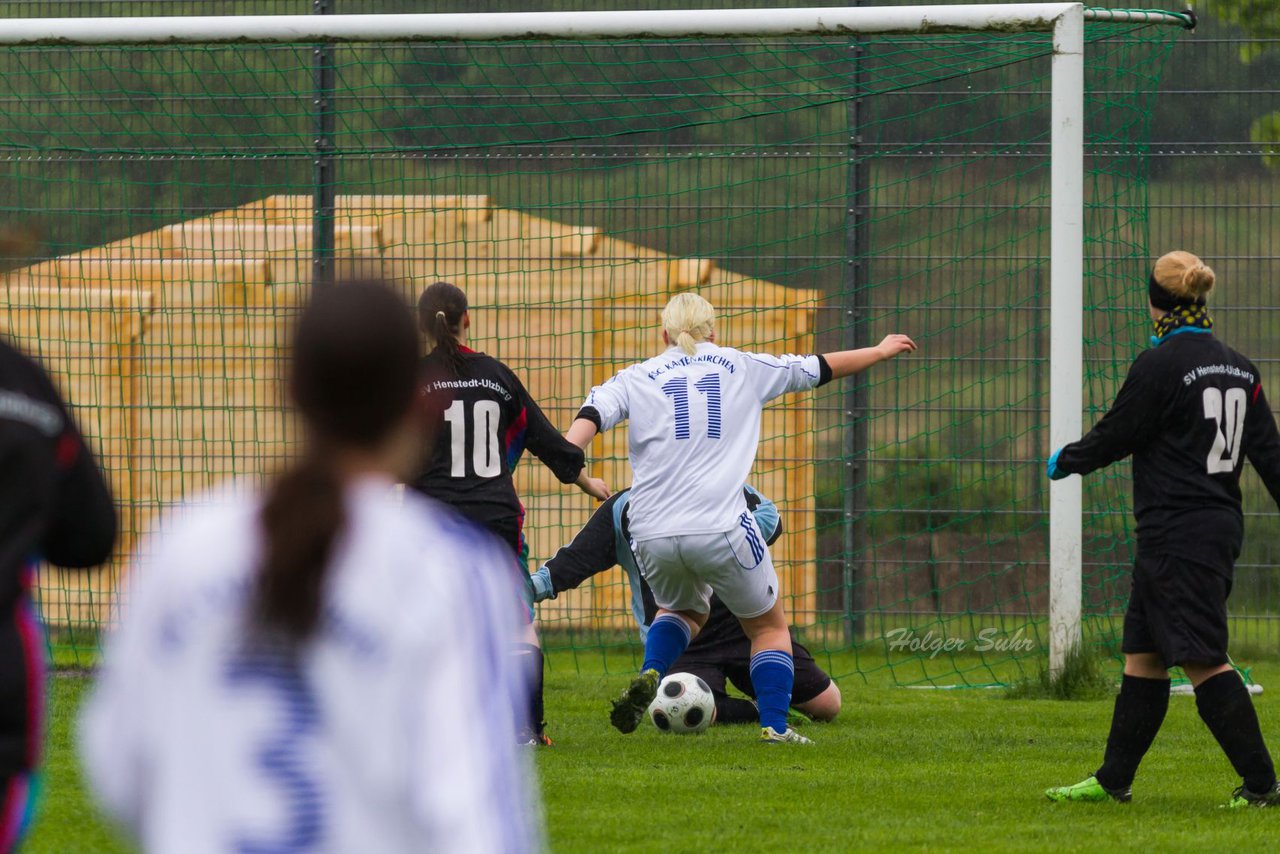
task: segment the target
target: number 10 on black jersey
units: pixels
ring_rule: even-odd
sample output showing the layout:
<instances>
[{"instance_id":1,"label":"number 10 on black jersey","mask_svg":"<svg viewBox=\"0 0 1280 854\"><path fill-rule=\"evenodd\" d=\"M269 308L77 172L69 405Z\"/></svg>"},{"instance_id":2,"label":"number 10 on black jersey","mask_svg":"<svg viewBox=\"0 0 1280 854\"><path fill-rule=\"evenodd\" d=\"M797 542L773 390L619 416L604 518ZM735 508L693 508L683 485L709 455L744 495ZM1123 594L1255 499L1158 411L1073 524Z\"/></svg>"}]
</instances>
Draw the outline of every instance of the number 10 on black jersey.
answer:
<instances>
[{"instance_id":1,"label":"number 10 on black jersey","mask_svg":"<svg viewBox=\"0 0 1280 854\"><path fill-rule=\"evenodd\" d=\"M485 478L496 477L502 473L501 454L498 433L500 417L500 407L497 401L479 400L472 404L471 420L473 433L471 459L474 476ZM444 419L449 428L451 453L450 476L454 478L467 478L467 417L465 400L456 400L444 411Z\"/></svg>"}]
</instances>

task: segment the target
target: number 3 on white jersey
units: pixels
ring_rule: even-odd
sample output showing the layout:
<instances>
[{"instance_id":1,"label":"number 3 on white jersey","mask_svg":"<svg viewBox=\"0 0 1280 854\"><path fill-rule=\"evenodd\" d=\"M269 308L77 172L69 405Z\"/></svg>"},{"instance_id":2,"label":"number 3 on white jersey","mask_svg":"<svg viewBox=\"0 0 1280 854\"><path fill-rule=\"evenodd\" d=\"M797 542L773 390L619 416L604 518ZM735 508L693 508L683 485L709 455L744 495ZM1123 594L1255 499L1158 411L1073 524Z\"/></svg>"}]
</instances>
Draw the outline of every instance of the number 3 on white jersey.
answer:
<instances>
[{"instance_id":1,"label":"number 3 on white jersey","mask_svg":"<svg viewBox=\"0 0 1280 854\"><path fill-rule=\"evenodd\" d=\"M1216 434L1207 459L1207 470L1209 474L1229 473L1234 471L1239 459L1247 399L1246 390L1239 388L1231 388L1226 391L1224 408L1224 394L1220 389L1209 387L1203 391L1204 417L1215 421Z\"/></svg>"}]
</instances>

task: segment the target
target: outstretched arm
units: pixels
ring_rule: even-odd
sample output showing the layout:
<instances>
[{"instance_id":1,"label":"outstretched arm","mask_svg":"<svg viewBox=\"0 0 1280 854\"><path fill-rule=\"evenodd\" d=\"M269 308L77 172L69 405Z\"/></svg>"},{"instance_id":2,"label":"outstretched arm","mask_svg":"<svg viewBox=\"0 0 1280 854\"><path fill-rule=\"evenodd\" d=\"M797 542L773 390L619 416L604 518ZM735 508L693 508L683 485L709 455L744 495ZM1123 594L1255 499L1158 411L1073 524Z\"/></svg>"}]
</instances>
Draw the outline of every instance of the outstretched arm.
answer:
<instances>
[{"instance_id":1,"label":"outstretched arm","mask_svg":"<svg viewBox=\"0 0 1280 854\"><path fill-rule=\"evenodd\" d=\"M606 382L592 389L566 435L566 439L584 450L596 435L615 426L629 417L629 398L626 381L628 370L623 370Z\"/></svg>"},{"instance_id":2,"label":"outstretched arm","mask_svg":"<svg viewBox=\"0 0 1280 854\"><path fill-rule=\"evenodd\" d=\"M585 445L578 445L567 440L554 427L517 377L512 373L512 379L525 414L526 430L525 443L529 450L551 470L562 483L576 485L584 492L600 500L609 498L609 490L603 479L591 477L586 469L584 451Z\"/></svg>"},{"instance_id":3,"label":"outstretched arm","mask_svg":"<svg viewBox=\"0 0 1280 854\"><path fill-rule=\"evenodd\" d=\"M572 424L565 437L568 443L579 448L584 451L598 432L597 420L593 420L588 417L584 417L584 413L599 418L595 411L589 407L584 407ZM602 501L610 498L610 492L607 485L602 479L589 477L585 468L580 474L576 483L584 492Z\"/></svg>"},{"instance_id":4,"label":"outstretched arm","mask_svg":"<svg viewBox=\"0 0 1280 854\"><path fill-rule=\"evenodd\" d=\"M1055 452L1048 461L1047 472L1051 479L1061 479L1071 474L1087 474L1124 458L1145 445L1160 424L1161 402L1154 389L1154 383L1139 360L1134 363L1110 409L1087 435L1078 441L1067 445Z\"/></svg>"},{"instance_id":5,"label":"outstretched arm","mask_svg":"<svg viewBox=\"0 0 1280 854\"><path fill-rule=\"evenodd\" d=\"M895 334L887 337L878 346L853 350L803 356L788 354L778 356L769 354L745 352L744 368L761 402L766 403L784 394L817 388L835 379L863 371L875 363L916 349L914 342L905 335Z\"/></svg>"},{"instance_id":6,"label":"outstretched arm","mask_svg":"<svg viewBox=\"0 0 1280 854\"><path fill-rule=\"evenodd\" d=\"M574 421L566 435L566 440L584 450L598 433L599 429L596 422L580 414Z\"/></svg>"},{"instance_id":7,"label":"outstretched arm","mask_svg":"<svg viewBox=\"0 0 1280 854\"><path fill-rule=\"evenodd\" d=\"M540 407L517 377L512 373L510 378L523 414L524 426L524 446L548 467L561 483L574 483L584 468L584 456L581 448L568 442L550 422Z\"/></svg>"},{"instance_id":8,"label":"outstretched arm","mask_svg":"<svg viewBox=\"0 0 1280 854\"><path fill-rule=\"evenodd\" d=\"M838 379L864 371L879 362L888 360L904 353L915 352L918 348L912 339L902 334L892 334L885 337L879 345L854 350L840 351L824 354L823 358L831 371L831 379Z\"/></svg>"}]
</instances>

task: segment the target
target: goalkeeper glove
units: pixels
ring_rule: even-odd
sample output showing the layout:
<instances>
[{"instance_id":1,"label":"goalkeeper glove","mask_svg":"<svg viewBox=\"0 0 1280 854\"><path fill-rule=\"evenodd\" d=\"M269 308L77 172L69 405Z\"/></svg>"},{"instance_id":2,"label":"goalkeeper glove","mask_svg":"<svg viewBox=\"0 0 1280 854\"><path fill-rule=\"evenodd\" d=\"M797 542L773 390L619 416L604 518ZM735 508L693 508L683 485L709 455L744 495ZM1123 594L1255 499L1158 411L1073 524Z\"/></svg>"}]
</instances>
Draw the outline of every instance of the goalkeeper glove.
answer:
<instances>
[{"instance_id":1,"label":"goalkeeper glove","mask_svg":"<svg viewBox=\"0 0 1280 854\"><path fill-rule=\"evenodd\" d=\"M1052 480L1058 480L1069 476L1069 473L1061 470L1058 466L1058 459L1063 449L1057 449L1049 458L1046 465L1046 472L1048 477Z\"/></svg>"},{"instance_id":2,"label":"goalkeeper glove","mask_svg":"<svg viewBox=\"0 0 1280 854\"><path fill-rule=\"evenodd\" d=\"M549 569L544 566L529 576L534 602L540 602L549 599L555 599L557 595L552 584Z\"/></svg>"}]
</instances>

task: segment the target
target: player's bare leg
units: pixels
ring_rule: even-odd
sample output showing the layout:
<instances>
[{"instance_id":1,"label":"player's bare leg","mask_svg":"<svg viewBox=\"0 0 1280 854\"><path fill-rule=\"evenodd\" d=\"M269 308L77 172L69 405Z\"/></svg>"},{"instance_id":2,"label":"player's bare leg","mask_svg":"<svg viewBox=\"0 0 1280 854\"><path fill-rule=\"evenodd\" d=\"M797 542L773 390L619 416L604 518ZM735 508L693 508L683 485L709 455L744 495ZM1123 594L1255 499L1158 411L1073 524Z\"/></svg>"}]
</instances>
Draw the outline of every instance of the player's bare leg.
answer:
<instances>
[{"instance_id":1,"label":"player's bare leg","mask_svg":"<svg viewBox=\"0 0 1280 854\"><path fill-rule=\"evenodd\" d=\"M1162 680L1169 679L1168 671L1159 655L1154 653L1125 653L1124 674L1141 678Z\"/></svg>"},{"instance_id":2,"label":"player's bare leg","mask_svg":"<svg viewBox=\"0 0 1280 854\"><path fill-rule=\"evenodd\" d=\"M779 599L768 611L755 617L739 618L744 632L751 642L752 653L750 671L762 728L761 741L768 743L812 743L808 739L788 727L787 718L794 678L794 668L791 639L783 604Z\"/></svg>"},{"instance_id":3,"label":"player's bare leg","mask_svg":"<svg viewBox=\"0 0 1280 854\"><path fill-rule=\"evenodd\" d=\"M630 733L636 729L646 710L656 695L660 679L681 654L706 621L708 614L691 611L674 611L660 608L646 636L645 660L641 669L618 699L612 701L611 724L622 733Z\"/></svg>"},{"instance_id":4,"label":"player's bare leg","mask_svg":"<svg viewBox=\"0 0 1280 854\"><path fill-rule=\"evenodd\" d=\"M761 651L772 650L785 651L789 656L792 652L791 639L783 602L779 599L770 610L758 616L749 618L738 618L741 625L751 644L752 657Z\"/></svg>"},{"instance_id":5,"label":"player's bare leg","mask_svg":"<svg viewBox=\"0 0 1280 854\"><path fill-rule=\"evenodd\" d=\"M842 696L838 686L833 680L825 690L815 697L803 703L795 704L794 708L814 721L829 722L835 719L842 707Z\"/></svg>"}]
</instances>

